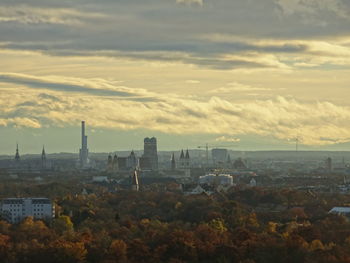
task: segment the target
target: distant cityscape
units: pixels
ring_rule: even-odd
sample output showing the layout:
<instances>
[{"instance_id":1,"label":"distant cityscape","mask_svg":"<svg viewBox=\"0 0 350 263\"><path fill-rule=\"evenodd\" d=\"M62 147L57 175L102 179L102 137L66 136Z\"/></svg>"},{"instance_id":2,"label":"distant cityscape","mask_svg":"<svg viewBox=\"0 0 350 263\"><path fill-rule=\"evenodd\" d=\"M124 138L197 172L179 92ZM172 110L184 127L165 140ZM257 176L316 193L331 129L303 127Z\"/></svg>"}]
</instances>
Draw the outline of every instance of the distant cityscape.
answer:
<instances>
[{"instance_id":1,"label":"distant cityscape","mask_svg":"<svg viewBox=\"0 0 350 263\"><path fill-rule=\"evenodd\" d=\"M347 187L348 177L350 177L350 167L347 161L350 157L350 152L303 152L298 150L289 152L242 152L226 149L224 144L221 148L208 145L200 146L195 149L180 149L176 152L158 151L157 137L144 138L144 151L117 151L110 153L90 153L88 147L88 137L86 133L86 122L81 121L81 145L78 158L75 154L57 154L47 155L44 146L40 155L29 155L24 158L20 155L20 144L16 145L14 158L4 158L0 160L0 177L13 179L30 178L39 182L44 181L49 176L72 173L91 176L91 180L98 182L113 182L123 188L136 170L138 178L134 181L147 183L148 180L172 180L180 184L209 185L221 185L274 186L304 187L314 189L329 191L344 191Z\"/></svg>"}]
</instances>

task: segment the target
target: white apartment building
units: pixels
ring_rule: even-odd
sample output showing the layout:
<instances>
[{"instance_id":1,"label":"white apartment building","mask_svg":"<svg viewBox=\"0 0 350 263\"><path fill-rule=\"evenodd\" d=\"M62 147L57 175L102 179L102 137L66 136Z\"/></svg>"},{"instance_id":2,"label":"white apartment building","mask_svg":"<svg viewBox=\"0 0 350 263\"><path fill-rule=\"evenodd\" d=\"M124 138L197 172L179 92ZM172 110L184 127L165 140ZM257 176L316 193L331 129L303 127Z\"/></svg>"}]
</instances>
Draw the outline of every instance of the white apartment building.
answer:
<instances>
[{"instance_id":1,"label":"white apartment building","mask_svg":"<svg viewBox=\"0 0 350 263\"><path fill-rule=\"evenodd\" d=\"M0 210L2 218L6 220L11 223L17 223L21 222L25 218L30 216L37 220L48 220L52 219L55 215L54 204L49 199L45 198L9 198L1 200Z\"/></svg>"}]
</instances>

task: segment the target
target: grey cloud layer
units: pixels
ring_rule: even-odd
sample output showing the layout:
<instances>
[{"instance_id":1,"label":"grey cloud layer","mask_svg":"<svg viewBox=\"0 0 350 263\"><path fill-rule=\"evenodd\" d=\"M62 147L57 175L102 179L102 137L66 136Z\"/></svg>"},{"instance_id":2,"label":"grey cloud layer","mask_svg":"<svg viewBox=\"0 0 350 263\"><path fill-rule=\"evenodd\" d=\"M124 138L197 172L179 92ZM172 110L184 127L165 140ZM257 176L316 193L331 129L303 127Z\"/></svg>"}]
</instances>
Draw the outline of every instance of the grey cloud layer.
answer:
<instances>
[{"instance_id":1,"label":"grey cloud layer","mask_svg":"<svg viewBox=\"0 0 350 263\"><path fill-rule=\"evenodd\" d=\"M0 82L5 83L10 83L22 86L29 87L36 89L43 89L55 91L61 91L67 93L77 93L89 95L94 96L104 96L113 97L128 98L129 100L142 101L155 101L156 98L149 97L145 97L145 94L142 94L142 90L131 90L127 88L119 86L115 86L100 79L98 86L93 86L94 82L84 81L85 80L74 81L74 79L70 79L65 81L58 82L58 78L42 78L21 74L0 73ZM42 98L46 98L50 95L42 95L41 99Z\"/></svg>"},{"instance_id":2,"label":"grey cloud layer","mask_svg":"<svg viewBox=\"0 0 350 263\"><path fill-rule=\"evenodd\" d=\"M278 58L279 54L308 54L309 46L305 43L293 43L293 39L329 38L329 37L347 35L350 24L348 17L350 6L346 0L316 1L280 0L243 1L235 0L179 1L173 0L97 1L31 1L5 0L0 7L0 39L3 48L14 49L34 50L55 55L98 55L128 57L134 59L169 61L175 61L218 69L253 68L275 68L286 67L284 58ZM267 39L285 39L284 43L259 45L255 43L258 38ZM236 41L212 41L211 34L235 36ZM267 54L275 56L276 64L262 63L258 60L260 54ZM256 61L244 57L232 59L226 55L257 56ZM304 17L307 12L311 20L306 23L300 16ZM324 21L321 25L317 19Z\"/></svg>"},{"instance_id":3,"label":"grey cloud layer","mask_svg":"<svg viewBox=\"0 0 350 263\"><path fill-rule=\"evenodd\" d=\"M85 80L65 80L65 88L61 89L62 82L55 82L56 77L52 77L42 78L40 83L45 83L46 90L27 81L5 81L5 84L13 85L14 89L7 86L7 92L0 92L0 125L38 128L49 125L60 126L74 125L88 116L89 125L93 127L123 129L137 129L146 127L151 130L171 133L188 134L213 134L234 136L245 134L251 134L265 136L272 136L284 140L292 139L297 134L302 134L304 144L317 145L323 145L349 141L350 135L350 108L337 106L328 102L306 103L281 97L271 100L258 100L253 102L233 103L223 99L215 97L202 101L170 94L166 95L154 94L145 90L129 89L128 93L133 94L138 98L152 97L154 99L140 101L131 97L127 97L115 94L111 97L101 96L81 96L89 92L84 89L76 89L75 93L67 92L66 86L77 87L77 81L93 89L105 89L106 85L120 89L113 83L109 83L104 80L95 79ZM19 86L26 90L18 92ZM26 79L32 79L36 77L25 76ZM0 78L1 83L4 78Z\"/></svg>"}]
</instances>

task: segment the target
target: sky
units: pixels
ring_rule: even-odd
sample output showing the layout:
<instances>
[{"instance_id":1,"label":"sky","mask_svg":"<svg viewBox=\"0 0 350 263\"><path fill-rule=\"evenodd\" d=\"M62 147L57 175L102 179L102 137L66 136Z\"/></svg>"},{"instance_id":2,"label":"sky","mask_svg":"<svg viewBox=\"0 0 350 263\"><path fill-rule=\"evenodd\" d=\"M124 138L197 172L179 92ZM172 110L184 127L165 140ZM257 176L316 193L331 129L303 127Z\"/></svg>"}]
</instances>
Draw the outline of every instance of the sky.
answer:
<instances>
[{"instance_id":1,"label":"sky","mask_svg":"<svg viewBox=\"0 0 350 263\"><path fill-rule=\"evenodd\" d=\"M44 143L48 152L78 152L80 145L80 121L86 120L90 151L101 152L142 148L143 138L147 136L157 136L160 150L177 150L183 148L195 148L200 145L225 146L238 150L291 150L295 148L295 137L300 139L300 150L350 150L350 0L111 0L66 0L58 1L36 0L0 0L0 154L12 154L18 142L22 153L39 153Z\"/></svg>"}]
</instances>

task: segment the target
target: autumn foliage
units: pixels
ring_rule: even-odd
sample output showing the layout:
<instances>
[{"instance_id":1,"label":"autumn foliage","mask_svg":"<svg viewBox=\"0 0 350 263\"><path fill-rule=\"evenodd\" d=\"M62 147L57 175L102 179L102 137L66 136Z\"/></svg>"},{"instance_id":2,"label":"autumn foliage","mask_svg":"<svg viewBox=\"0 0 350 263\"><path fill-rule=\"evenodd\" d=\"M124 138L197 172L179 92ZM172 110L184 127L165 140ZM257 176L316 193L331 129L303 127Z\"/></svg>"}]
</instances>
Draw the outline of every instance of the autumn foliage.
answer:
<instances>
[{"instance_id":1,"label":"autumn foliage","mask_svg":"<svg viewBox=\"0 0 350 263\"><path fill-rule=\"evenodd\" d=\"M56 196L57 216L52 222L35 221L31 218L26 219L17 225L11 225L4 221L0 221L0 262L52 263L99 262L213 262L222 263L227 262L262 263L279 262L283 263L350 262L350 221L342 216L328 214L329 207L350 201L350 196L322 195L311 195L303 191L250 189L244 190L234 189L226 194L186 196L179 193L165 192L131 192L105 193L85 195L80 194Z\"/></svg>"}]
</instances>

